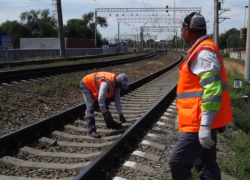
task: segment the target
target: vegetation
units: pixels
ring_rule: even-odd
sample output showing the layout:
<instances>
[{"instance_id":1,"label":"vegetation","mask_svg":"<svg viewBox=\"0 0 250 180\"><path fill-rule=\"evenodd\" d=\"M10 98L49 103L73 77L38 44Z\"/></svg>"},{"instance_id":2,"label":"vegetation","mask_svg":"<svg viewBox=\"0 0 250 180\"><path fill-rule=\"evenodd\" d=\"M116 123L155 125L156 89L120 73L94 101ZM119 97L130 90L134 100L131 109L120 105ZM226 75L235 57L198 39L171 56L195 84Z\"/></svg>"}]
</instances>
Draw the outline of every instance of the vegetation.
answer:
<instances>
[{"instance_id":1,"label":"vegetation","mask_svg":"<svg viewBox=\"0 0 250 180\"><path fill-rule=\"evenodd\" d=\"M20 48L20 38L26 38L47 37L45 38L52 37L58 37L58 31L57 20L55 15L51 14L49 8L44 10L36 10L26 11L20 14L20 21L11 21L7 20L0 25L0 35L10 35L12 43L14 48ZM94 15L93 11L83 15L81 19L70 19L64 27L65 37L74 38L79 38L94 39ZM104 17L99 17L98 15L97 19L97 23L103 28L107 27L108 23ZM107 40L103 40L101 34L97 31L97 45L100 46L104 43L107 43Z\"/></svg>"},{"instance_id":2,"label":"vegetation","mask_svg":"<svg viewBox=\"0 0 250 180\"><path fill-rule=\"evenodd\" d=\"M246 46L246 40L242 39L240 39L240 30L239 30L235 28L232 28L227 31L224 32L219 35L219 45L220 49L229 48L242 48ZM169 40L172 44L172 48L181 48L183 45L182 38L180 37L173 36L173 38ZM210 37L213 38L213 34L209 34ZM188 45L185 44L185 48L188 48ZM227 55L226 53L225 55ZM167 46L168 48L168 45ZM229 58L229 55L228 56Z\"/></svg>"},{"instance_id":3,"label":"vegetation","mask_svg":"<svg viewBox=\"0 0 250 180\"><path fill-rule=\"evenodd\" d=\"M226 132L221 135L223 140L230 149L230 153L225 156L223 154L218 157L218 161L220 166L223 171L241 180L246 180L250 179L250 154L249 156L250 148L250 116L249 112L250 106L250 99L246 100L242 99L242 95L248 95L250 98L250 84L244 81L244 76L243 78L242 72L238 72L235 68L233 72L228 72L228 85L230 90L231 104L233 109L234 123L237 126L233 128L229 128ZM233 84L235 78L241 78L243 81L243 86L241 90L234 89ZM224 58L225 62L226 61L237 63L242 66L244 66L245 62L231 58Z\"/></svg>"},{"instance_id":4,"label":"vegetation","mask_svg":"<svg viewBox=\"0 0 250 180\"><path fill-rule=\"evenodd\" d=\"M226 57L228 58L223 58L225 61L234 62L243 66L245 66L245 61L233 58ZM237 72L236 73L237 75ZM229 73L229 75L230 75L230 74Z\"/></svg>"},{"instance_id":5,"label":"vegetation","mask_svg":"<svg viewBox=\"0 0 250 180\"><path fill-rule=\"evenodd\" d=\"M238 131L232 129L228 129L225 133L222 134L228 146L233 152L228 157L219 156L218 160L221 167L223 171L241 180L246 180L250 179L250 154L249 156L250 148L250 116L249 112L250 106L250 101L243 100L242 97L244 95L248 95L250 98L250 84L246 82L243 82L243 86L242 90L238 91L233 88L233 82L235 77L241 77L243 80L243 76L238 72L233 72L235 73L228 74L228 83L230 90L231 102L233 109L234 123L237 127Z\"/></svg>"}]
</instances>

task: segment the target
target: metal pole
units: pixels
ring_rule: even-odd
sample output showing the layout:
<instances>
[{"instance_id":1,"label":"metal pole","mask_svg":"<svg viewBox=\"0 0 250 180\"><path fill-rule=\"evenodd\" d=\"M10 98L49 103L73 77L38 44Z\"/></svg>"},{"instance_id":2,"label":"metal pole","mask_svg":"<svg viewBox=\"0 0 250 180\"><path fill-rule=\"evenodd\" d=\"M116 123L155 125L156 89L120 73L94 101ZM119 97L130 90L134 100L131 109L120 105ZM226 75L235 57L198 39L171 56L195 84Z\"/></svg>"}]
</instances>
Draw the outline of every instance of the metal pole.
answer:
<instances>
[{"instance_id":1,"label":"metal pole","mask_svg":"<svg viewBox=\"0 0 250 180\"><path fill-rule=\"evenodd\" d=\"M228 51L228 42L229 36L227 39L227 53Z\"/></svg>"},{"instance_id":2,"label":"metal pole","mask_svg":"<svg viewBox=\"0 0 250 180\"><path fill-rule=\"evenodd\" d=\"M141 45L140 43L141 52L143 49L143 44L144 46L143 40L144 42L143 35L143 28L141 26L140 31L140 39Z\"/></svg>"},{"instance_id":3,"label":"metal pole","mask_svg":"<svg viewBox=\"0 0 250 180\"><path fill-rule=\"evenodd\" d=\"M176 47L175 47L177 51L177 31L176 32L175 45Z\"/></svg>"},{"instance_id":4,"label":"metal pole","mask_svg":"<svg viewBox=\"0 0 250 180\"><path fill-rule=\"evenodd\" d=\"M65 46L64 35L63 26L63 22L62 11L61 0L57 0L57 8L58 18L59 34L60 50L60 56L65 56Z\"/></svg>"},{"instance_id":5,"label":"metal pole","mask_svg":"<svg viewBox=\"0 0 250 180\"><path fill-rule=\"evenodd\" d=\"M95 11L95 47L97 47L97 11Z\"/></svg>"},{"instance_id":6,"label":"metal pole","mask_svg":"<svg viewBox=\"0 0 250 180\"><path fill-rule=\"evenodd\" d=\"M118 21L118 50L119 52L120 42L120 23Z\"/></svg>"},{"instance_id":7,"label":"metal pole","mask_svg":"<svg viewBox=\"0 0 250 180\"><path fill-rule=\"evenodd\" d=\"M248 6L245 6L245 10L244 23L244 29L245 27L246 15L246 8L248 8Z\"/></svg>"},{"instance_id":8,"label":"metal pole","mask_svg":"<svg viewBox=\"0 0 250 180\"><path fill-rule=\"evenodd\" d=\"M218 13L218 0L214 0L214 35L213 33L215 44L218 46L219 41L218 43L219 30L218 17L219 16Z\"/></svg>"},{"instance_id":9,"label":"metal pole","mask_svg":"<svg viewBox=\"0 0 250 180\"><path fill-rule=\"evenodd\" d=\"M245 67L245 79L248 81L250 81L250 13L248 13L248 17L247 30L247 35L246 48L246 52ZM248 6L248 12L250 12L250 6ZM248 1L250 5L250 0L248 0Z\"/></svg>"},{"instance_id":10,"label":"metal pole","mask_svg":"<svg viewBox=\"0 0 250 180\"><path fill-rule=\"evenodd\" d=\"M135 50L136 38L136 34L134 37L134 48Z\"/></svg>"}]
</instances>

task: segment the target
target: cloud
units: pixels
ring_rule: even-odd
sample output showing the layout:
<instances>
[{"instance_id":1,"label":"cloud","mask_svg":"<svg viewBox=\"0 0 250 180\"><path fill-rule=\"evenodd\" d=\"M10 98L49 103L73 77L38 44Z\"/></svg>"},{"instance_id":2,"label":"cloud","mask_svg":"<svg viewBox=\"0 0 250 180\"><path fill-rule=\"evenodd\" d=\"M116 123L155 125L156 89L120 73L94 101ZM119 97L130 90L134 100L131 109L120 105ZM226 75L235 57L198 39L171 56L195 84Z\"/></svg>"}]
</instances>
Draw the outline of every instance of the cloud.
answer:
<instances>
[{"instance_id":1,"label":"cloud","mask_svg":"<svg viewBox=\"0 0 250 180\"><path fill-rule=\"evenodd\" d=\"M168 0L164 1L158 0L153 1L147 0L87 0L83 1L77 0L62 0L63 16L63 20L65 24L68 20L72 18L81 18L83 14L95 10L95 8L125 8L162 7L166 7L167 4L170 8L174 6L174 0ZM53 9L52 4L52 0L8 0L2 0L0 10L1 10L0 23L4 22L6 20L19 20L19 16L21 12L28 11L32 9ZM242 28L244 24L245 5L249 5L247 0L228 0L221 6L224 8L231 8L231 11L226 12L222 14L224 16L232 18L224 21L219 25L221 33L231 28ZM201 13L205 16L206 20L209 20L208 27L209 27L208 32L212 34L213 28L213 6L214 0L177 0L176 3L176 7L202 7ZM116 14L119 16L126 15L130 15L131 13L113 13L97 13L101 16L107 17L109 28L98 28L104 37L112 38L118 31L116 19ZM130 23L129 26L122 23L121 22L120 27L121 33L132 34L132 33L132 28L139 27L144 24L140 24ZM159 38L167 38L173 35L173 33L163 33L158 35ZM147 15L151 15L156 13L148 12L141 13L133 12L132 14ZM185 12L176 12L176 18L182 17ZM165 15L168 13L164 12L158 12L157 15ZM178 35L180 35L180 30L178 30ZM173 14L171 11L169 14ZM163 25L168 25L166 24L160 24ZM133 33L135 33L134 29Z\"/></svg>"}]
</instances>

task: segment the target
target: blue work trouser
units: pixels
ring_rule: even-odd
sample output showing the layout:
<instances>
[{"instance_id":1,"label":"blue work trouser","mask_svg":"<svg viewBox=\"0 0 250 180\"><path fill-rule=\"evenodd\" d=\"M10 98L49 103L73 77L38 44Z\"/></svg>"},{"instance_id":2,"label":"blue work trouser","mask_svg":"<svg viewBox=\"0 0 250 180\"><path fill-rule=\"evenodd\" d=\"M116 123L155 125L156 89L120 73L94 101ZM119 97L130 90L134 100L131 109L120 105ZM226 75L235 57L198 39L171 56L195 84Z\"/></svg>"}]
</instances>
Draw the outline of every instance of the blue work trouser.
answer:
<instances>
[{"instance_id":1,"label":"blue work trouser","mask_svg":"<svg viewBox=\"0 0 250 180\"><path fill-rule=\"evenodd\" d=\"M172 176L172 180L187 180L191 178L191 170L194 165L198 173L201 180L221 180L221 175L220 170L216 161L216 152L217 134L217 130L212 130L211 133L212 139L216 142L214 146L211 147L211 149L206 149L201 146L198 137L198 133L181 133L179 138L172 151L170 157L170 169Z\"/></svg>"},{"instance_id":2,"label":"blue work trouser","mask_svg":"<svg viewBox=\"0 0 250 180\"><path fill-rule=\"evenodd\" d=\"M100 111L98 101L95 101L91 91L89 90L83 82L82 80L80 83L80 89L82 90L83 96L85 100L86 108L85 114L87 121L87 126L90 132L96 131L96 128L94 115L94 111ZM109 101L107 100L105 102L106 104L107 110L108 108ZM107 124L112 124L112 122L104 122Z\"/></svg>"}]
</instances>

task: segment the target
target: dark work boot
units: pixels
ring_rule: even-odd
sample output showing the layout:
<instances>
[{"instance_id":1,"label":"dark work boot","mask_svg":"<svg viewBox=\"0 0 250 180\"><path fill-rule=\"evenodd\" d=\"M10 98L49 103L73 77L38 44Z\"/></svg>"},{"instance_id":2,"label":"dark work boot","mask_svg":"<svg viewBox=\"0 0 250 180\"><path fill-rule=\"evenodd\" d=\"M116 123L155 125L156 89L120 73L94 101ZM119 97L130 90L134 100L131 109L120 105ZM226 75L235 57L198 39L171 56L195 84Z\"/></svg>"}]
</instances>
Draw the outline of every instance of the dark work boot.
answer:
<instances>
[{"instance_id":1,"label":"dark work boot","mask_svg":"<svg viewBox=\"0 0 250 180\"><path fill-rule=\"evenodd\" d=\"M99 138L102 136L100 134L96 132L95 118L93 117L89 117L85 118L87 119L87 126L89 131L88 135L94 138Z\"/></svg>"},{"instance_id":2,"label":"dark work boot","mask_svg":"<svg viewBox=\"0 0 250 180\"><path fill-rule=\"evenodd\" d=\"M88 134L90 137L97 138L101 138L101 137L100 133L95 132L97 131L91 131L93 132L89 132Z\"/></svg>"},{"instance_id":3,"label":"dark work boot","mask_svg":"<svg viewBox=\"0 0 250 180\"><path fill-rule=\"evenodd\" d=\"M110 129L123 129L124 127L124 125L123 127L121 123L117 123L115 120L112 124L107 124L107 128Z\"/></svg>"},{"instance_id":4,"label":"dark work boot","mask_svg":"<svg viewBox=\"0 0 250 180\"><path fill-rule=\"evenodd\" d=\"M108 129L120 129L124 128L121 124L116 122L117 121L114 121L112 116L110 112L108 111L104 113L103 114L104 120Z\"/></svg>"}]
</instances>

